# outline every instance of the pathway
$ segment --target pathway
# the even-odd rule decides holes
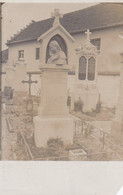
[[[13,133],[10,133],[7,127],[5,115],[3,112],[2,117],[2,140],[1,138],[2,142],[2,156],[1,160],[15,160],[15,158],[16,158],[14,153],[13,150],[13,135],[14,137]]]

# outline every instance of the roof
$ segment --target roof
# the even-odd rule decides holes
[[[2,63],[6,63],[8,59],[8,49],[1,51],[2,59]]]
[[[115,26],[123,25],[123,3],[101,3],[87,8],[69,13],[63,15],[63,18],[60,18],[60,22],[63,27],[71,34],[76,33],[83,32],[89,29],[92,31],[110,27]],[[51,28],[54,20],[54,18],[51,18],[40,21],[31,23],[31,24],[24,29],[18,34],[13,37],[12,39],[7,42],[8,46],[11,43],[21,42],[25,41],[34,40],[38,39],[39,37]]]

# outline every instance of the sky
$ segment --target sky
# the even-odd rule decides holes
[[[37,21],[45,19],[51,17],[51,12],[56,8],[60,9],[60,12],[63,14],[77,10],[85,8],[96,4],[94,3],[6,3],[2,5],[2,46],[2,50],[7,48],[5,44],[10,38],[14,34],[16,34],[19,30],[27,25],[33,20]]]

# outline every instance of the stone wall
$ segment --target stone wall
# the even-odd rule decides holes
[[[120,75],[115,76],[111,75],[98,75],[98,79],[97,83],[100,95],[100,97],[102,102],[102,106],[111,108],[116,106],[116,104],[118,100],[119,89],[120,79]],[[71,93],[73,90],[73,84],[75,80],[75,75],[69,75],[68,84],[68,88]]]
[[[98,87],[100,95],[101,101],[102,101],[102,105],[106,107],[115,107],[117,103],[118,99],[119,92],[120,78],[120,74],[119,76],[99,75],[98,78]]]

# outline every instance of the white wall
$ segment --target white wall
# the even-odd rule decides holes
[[[119,76],[103,75],[98,75],[98,78],[97,83],[99,91],[102,104],[102,106],[112,108],[110,107],[115,107],[117,103],[119,94],[120,77],[120,74]],[[70,91],[73,91],[73,85],[75,81],[75,75],[69,75],[68,78],[68,89],[70,89]]]
[[[99,72],[119,72],[120,70],[120,54],[123,50],[123,40],[119,38],[118,34],[122,34],[123,30],[123,28],[119,27],[121,28],[111,28],[103,30],[94,31],[91,35],[91,39],[101,38],[101,52],[97,60],[97,67]],[[9,51],[9,65],[11,65],[18,61],[18,50],[24,50],[25,54],[24,52],[25,59],[27,63],[27,71],[35,71],[39,70],[40,61],[39,60],[35,60],[35,51],[37,47],[40,47],[40,43],[35,41],[31,41],[33,42],[27,42],[19,44],[14,44],[10,46]],[[110,107],[115,106],[117,102],[119,89],[119,76],[109,76],[99,75],[98,78],[98,86],[102,101],[104,106]],[[76,41],[73,45],[74,49],[75,49],[81,45],[82,45],[86,38],[86,36],[83,32],[79,34],[74,34],[73,37],[74,37]],[[32,75],[32,80],[38,80],[38,84],[32,84],[32,93],[33,95],[38,93],[40,86],[40,77],[35,75],[36,76]],[[73,86],[75,78],[75,76],[71,75],[69,75],[68,82],[68,88],[70,88],[70,90],[73,90]],[[73,64],[72,65],[76,66],[76,54],[72,55],[73,61],[72,59]],[[27,84],[27,88],[28,90],[28,86]]]
[[[102,103],[103,106],[108,107],[112,107],[116,106],[118,99],[119,93],[120,77],[121,76],[111,76],[99,75],[98,78],[98,87]]]
[[[118,34],[122,34],[123,30],[123,27],[119,27],[121,28],[112,28],[101,30],[96,31],[92,32],[91,36],[89,37],[92,39],[101,38],[101,52],[99,56],[98,57],[98,70],[101,71],[120,71],[120,53],[123,52],[123,40],[119,38]],[[27,42],[12,44],[9,48],[9,64],[13,64],[14,62],[18,61],[18,51],[21,50],[21,49],[25,51],[25,59],[27,63],[28,70],[38,70],[38,67],[40,63],[39,60],[35,60],[35,51],[36,47],[40,47],[40,43],[36,41],[29,41],[31,42]],[[73,45],[74,49],[75,49],[81,45],[82,45],[86,38],[86,36],[84,33],[81,33],[72,35],[75,39],[76,40]],[[72,56],[72,61],[75,66],[76,64],[76,55],[73,56],[73,53]]]
[[[17,61],[18,63],[18,51],[20,50],[24,50],[24,60],[25,58],[24,64],[25,62],[26,71],[39,71],[39,68],[40,60],[36,60],[36,48],[40,47],[40,43],[35,41],[31,42],[26,42],[19,44],[12,44],[9,48],[9,60],[8,62],[9,66],[13,66]],[[37,94],[39,90],[40,86],[40,80],[39,76],[34,76],[33,74],[32,79],[33,80],[37,80],[38,82],[37,84],[33,84],[31,85],[32,95]],[[16,75],[13,81],[13,84],[14,88],[18,88],[18,83],[16,83],[17,77],[16,79]],[[26,88],[27,91],[29,91],[29,87],[28,84],[22,84],[24,90]],[[28,80],[29,78],[27,74],[26,79],[21,78],[23,79],[21,80]],[[17,86],[14,85],[16,84]],[[18,64],[17,66],[19,66]],[[20,73],[21,75],[21,72]]]
[[[109,73],[120,72],[120,65],[121,67],[120,60],[120,53],[123,52],[123,40],[119,38],[119,34],[123,35],[122,34],[123,30],[123,27],[118,27],[120,28],[112,28],[101,30],[96,31],[92,32],[91,36],[89,37],[92,39],[101,38],[101,48],[100,46],[101,51],[97,58],[97,68],[98,72],[107,72]],[[99,92],[101,96],[101,101],[103,102],[103,106],[110,107],[114,107],[117,103],[118,99],[119,91],[120,76],[106,75],[108,76],[102,75],[98,75],[98,86]],[[76,48],[84,43],[85,39],[86,39],[86,35],[83,33],[74,35],[74,37],[76,40],[75,45],[74,43],[74,48]]]
[[[6,74],[2,74],[1,77],[1,88],[3,92],[5,85],[6,87]],[[0,71],[5,72],[6,72],[7,63],[2,63],[2,70]]]
[[[35,59],[36,55],[35,57],[36,53],[36,48],[39,47],[40,47],[40,43],[35,41],[31,42],[27,42],[15,44],[12,44],[9,48],[9,65],[13,65],[14,63],[18,61],[18,51],[20,50],[24,50],[24,58],[27,64],[27,71],[34,71],[39,70],[39,64],[40,64],[39,60],[37,60]]]
[[[96,31],[92,32],[91,36],[89,37],[92,39],[101,38],[101,51],[99,56],[98,57],[98,61],[97,65],[98,67],[98,71],[104,72],[105,71],[112,71],[110,72],[120,71],[120,53],[123,52],[123,40],[117,35],[121,34],[122,36],[123,28],[123,27],[118,27],[120,28],[112,28],[101,30]],[[76,48],[81,45],[82,45],[86,38],[86,35],[83,33],[79,34],[76,34],[73,36],[76,40],[74,47]]]
[[[38,81],[38,83],[33,83],[31,86],[31,93],[32,95],[36,95],[36,96],[40,95],[41,89],[41,75],[32,75],[31,79],[33,80],[31,81]],[[28,84],[27,87],[28,89]],[[27,78],[28,80],[28,77]]]

